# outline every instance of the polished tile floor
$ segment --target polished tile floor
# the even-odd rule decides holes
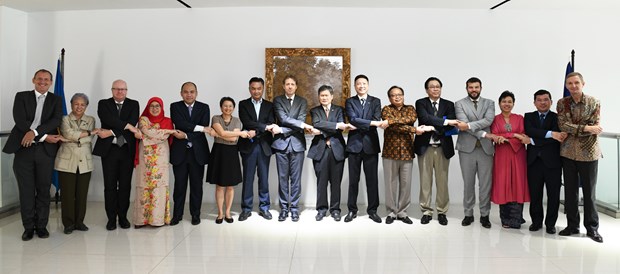
[[[461,227],[462,209],[456,204],[452,204],[448,226],[440,226],[435,218],[428,226],[419,224],[420,215],[417,210],[410,210],[414,224],[408,225],[398,221],[390,225],[373,223],[364,213],[351,223],[336,222],[329,217],[318,223],[314,219],[316,211],[309,209],[302,211],[300,222],[265,220],[255,212],[246,222],[238,222],[236,215],[234,224],[215,224],[215,205],[203,205],[202,224],[193,227],[187,219],[175,227],[147,228],[106,231],[103,203],[93,202],[89,204],[86,223],[91,229],[87,232],[76,231],[70,235],[63,235],[59,209],[52,208],[49,228],[51,235],[49,239],[36,238],[26,243],[20,238],[23,231],[19,213],[0,220],[0,273],[262,273],[527,273],[620,273],[620,221],[600,214],[600,232],[606,243],[598,244],[586,237],[583,227],[581,236],[567,237],[546,234],[542,231],[531,233],[527,230],[528,223],[520,230],[502,229],[499,223],[498,208],[494,204],[491,219],[493,226],[490,230],[482,228],[477,221],[470,227]],[[558,231],[567,223],[562,213],[558,222]],[[271,213],[277,218],[277,211]]]

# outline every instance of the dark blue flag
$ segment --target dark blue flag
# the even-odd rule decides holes
[[[571,96],[570,95],[570,93],[568,89],[567,89],[565,84],[566,80],[566,76],[574,71],[574,69],[571,63],[572,62],[568,62],[566,69],[565,76],[563,84],[563,97]]]
[[[54,94],[62,98],[62,107],[63,115],[67,115],[67,110],[65,97],[64,92],[64,78],[62,72],[61,65],[61,61],[59,58],[57,64],[56,76],[56,80],[54,88]],[[52,177],[52,182],[58,192],[59,188],[60,189],[59,185],[58,174],[56,170],[54,170]]]

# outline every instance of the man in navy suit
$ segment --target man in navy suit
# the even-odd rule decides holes
[[[200,221],[201,208],[203,192],[203,182],[205,165],[207,165],[210,153],[205,133],[209,133],[211,129],[209,126],[210,118],[210,110],[208,105],[196,100],[197,94],[197,88],[195,84],[191,82],[187,82],[182,85],[180,94],[183,100],[170,104],[171,119],[180,134],[176,134],[171,146],[170,153],[170,162],[173,166],[173,171],[175,179],[173,196],[174,204],[173,216],[170,225],[175,226],[182,220],[183,216],[188,183],[189,178],[190,196],[189,207],[192,225],[198,225]]]
[[[112,98],[99,100],[97,112],[101,123],[102,130],[97,133],[98,137],[93,150],[93,154],[101,157],[103,175],[104,179],[104,190],[105,208],[108,219],[106,230],[115,230],[117,221],[121,228],[126,229],[130,227],[130,223],[127,218],[130,201],[131,184],[136,148],[136,139],[142,139],[141,132],[134,126],[138,124],[139,112],[139,103],[126,97],[127,93],[127,83],[122,80],[115,80],[112,85]]]
[[[276,160],[278,172],[279,190],[279,197],[281,209],[278,220],[283,222],[287,217],[290,211],[292,221],[297,222],[299,219],[299,210],[298,205],[301,193],[301,177],[306,146],[304,129],[311,130],[313,127],[305,123],[307,107],[307,100],[304,98],[295,94],[297,87],[297,81],[294,76],[288,75],[283,80],[284,95],[277,96],[274,101],[275,114],[280,128],[274,131],[275,134],[272,146],[276,153]]]
[[[543,218],[546,228],[546,232],[554,235],[556,231],[555,226],[558,216],[562,171],[562,167],[560,153],[560,144],[566,138],[567,134],[560,131],[558,124],[558,117],[556,113],[550,110],[552,103],[551,94],[545,90],[538,90],[534,95],[534,104],[537,110],[536,111],[525,114],[524,120],[525,134],[531,138],[531,142],[527,147],[528,178],[529,190],[531,199],[530,206],[530,214],[532,222],[529,228],[530,231],[537,231],[542,228]],[[546,187],[547,196],[547,208],[546,219],[543,213],[543,187]]]
[[[309,149],[307,157],[313,160],[313,164],[317,180],[317,198],[316,209],[318,212],[315,218],[319,222],[325,217],[328,210],[335,221],[340,221],[341,217],[340,203],[341,191],[341,182],[343,174],[344,163],[346,155],[345,148],[345,142],[341,131],[348,129],[353,130],[356,128],[348,124],[344,124],[344,111],[342,107],[332,104],[333,98],[333,89],[331,86],[323,85],[318,90],[320,105],[313,108],[310,111],[314,128],[312,132],[315,136]],[[327,191],[328,183],[330,183],[331,196],[328,204]]]
[[[254,77],[249,80],[249,90],[251,97],[245,100],[239,101],[239,117],[243,125],[243,130],[247,130],[252,138],[239,138],[238,145],[241,154],[243,167],[242,207],[242,211],[239,217],[239,221],[243,221],[250,217],[253,206],[254,175],[258,174],[259,210],[259,215],[268,220],[273,219],[270,212],[269,181],[268,181],[270,158],[272,154],[271,146],[273,139],[272,132],[273,128],[277,127],[275,120],[273,103],[263,99],[264,81],[262,78]]]
[[[357,75],[354,80],[355,88],[357,95],[347,99],[345,103],[345,110],[351,124],[358,129],[349,133],[346,149],[348,153],[349,165],[348,215],[345,218],[345,222],[349,222],[356,218],[358,209],[357,204],[357,198],[359,190],[359,183],[362,163],[366,178],[366,182],[368,198],[368,204],[367,211],[369,218],[378,223],[382,221],[376,212],[379,205],[378,180],[378,156],[380,149],[377,127],[385,129],[388,125],[387,121],[381,121],[381,102],[379,98],[368,95],[369,81],[367,76],[363,75]]]
[[[438,216],[438,220],[441,225],[447,225],[448,223],[446,216],[449,206],[448,174],[449,168],[450,158],[455,155],[452,136],[445,136],[446,131],[453,129],[453,126],[457,125],[454,103],[441,97],[442,82],[437,77],[430,77],[425,81],[424,86],[427,93],[428,97],[422,98],[416,101],[415,106],[418,116],[418,122],[420,126],[432,126],[433,130],[424,132],[423,134],[416,136],[414,144],[414,150],[418,157],[418,161],[420,177],[420,189],[419,202],[423,215],[421,219],[421,224],[428,224],[432,218],[434,210],[432,206],[432,193],[433,175],[434,173],[436,186],[435,205]]]
[[[62,102],[61,98],[48,91],[53,81],[51,72],[41,69],[36,72],[32,80],[35,90],[18,92],[15,96],[13,107],[13,117],[15,124],[2,151],[9,154],[15,154],[13,168],[18,185],[22,223],[25,230],[21,237],[24,242],[33,239],[35,231],[39,238],[49,238],[49,233],[46,228],[49,218],[50,190],[55,157],[58,149],[57,143],[60,139],[58,131],[62,118]]]

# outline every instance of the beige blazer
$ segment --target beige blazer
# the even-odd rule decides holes
[[[55,169],[63,172],[76,173],[79,167],[80,174],[93,171],[92,153],[91,142],[93,137],[91,136],[79,138],[81,131],[92,131],[95,127],[95,118],[84,114],[79,122],[72,113],[63,117],[60,128],[61,135],[65,138],[71,140],[71,142],[64,142],[61,144],[55,159]]]

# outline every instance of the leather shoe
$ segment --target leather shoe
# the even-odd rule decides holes
[[[382,221],[381,217],[379,217],[376,213],[372,212],[374,213],[369,213],[369,215],[368,215],[370,219],[377,223],[381,223]]]
[[[489,216],[483,216],[480,218],[480,222],[483,227],[488,229],[491,228],[491,222],[489,220]]]
[[[180,217],[173,217],[171,220],[169,225],[171,226],[175,226],[175,225],[179,224],[179,223],[182,218]]]
[[[555,227],[547,227],[546,229],[546,233],[551,234],[555,234],[556,232],[556,231]]]
[[[267,220],[271,220],[272,218],[272,214],[268,211],[270,210],[260,210],[258,214],[262,217]]]
[[[538,224],[531,224],[529,227],[529,231],[533,231],[532,232],[540,230],[542,227],[542,225]]]
[[[113,231],[114,230],[117,228],[116,221],[114,220],[109,220],[106,225],[106,229],[109,231]]]
[[[82,231],[87,231],[90,229],[84,224],[79,224],[75,226],[75,230]]]
[[[48,230],[44,227],[42,228],[38,228],[36,229],[36,233],[39,238],[48,238],[50,234],[49,234]]]
[[[200,224],[201,221],[200,216],[192,216],[191,224],[193,225],[197,225]]]
[[[570,228],[568,227],[562,230],[558,233],[561,236],[570,236],[575,234],[579,234],[580,233],[579,229],[575,228]]]
[[[224,220],[228,223],[233,223],[234,221],[234,220],[231,216],[231,218],[224,217]]]
[[[315,217],[316,221],[320,221],[326,216],[325,213],[326,212],[319,211]]]
[[[284,211],[284,210],[280,212],[278,217],[278,221],[282,222],[285,221],[288,216],[288,211]]]
[[[392,224],[394,222],[395,218],[390,216],[387,216],[386,219],[385,223],[388,224]]]
[[[23,241],[27,241],[31,240],[34,236],[34,229],[26,229],[22,235],[22,239]]]
[[[411,224],[413,223],[411,219],[407,216],[403,217],[398,217],[397,219],[401,221],[406,224]]]
[[[68,226],[64,228],[63,233],[69,235],[67,234],[72,234],[72,233],[75,229],[75,227],[73,226]]]
[[[445,214],[438,214],[438,220],[440,224],[441,225],[446,226],[448,223],[448,221]]]
[[[222,224],[223,222],[223,218],[216,218],[215,221],[216,224]]]
[[[355,212],[350,211],[346,216],[344,220],[344,222],[350,222],[357,217],[357,213]]]
[[[333,211],[331,214],[331,215],[335,221],[339,222],[341,219],[341,215],[340,211]]]
[[[293,211],[292,213],[291,211],[291,219],[294,223],[295,222],[299,221],[299,213],[297,211]]]
[[[601,243],[603,243],[603,239],[601,235],[595,230],[591,230],[586,233],[587,236],[596,242]]]
[[[243,221],[247,220],[250,217],[252,213],[249,211],[244,211],[239,215],[238,220],[239,221]],[[259,214],[260,216],[260,213]]]
[[[432,220],[432,216],[428,215],[423,215],[420,222],[422,223],[420,224],[427,224]]]
[[[465,216],[463,220],[462,221],[462,226],[467,226],[471,225],[474,221],[474,217],[472,216]]]
[[[125,218],[121,218],[120,220],[119,218],[119,226],[123,229],[127,229],[131,227],[131,225],[129,221]]]

